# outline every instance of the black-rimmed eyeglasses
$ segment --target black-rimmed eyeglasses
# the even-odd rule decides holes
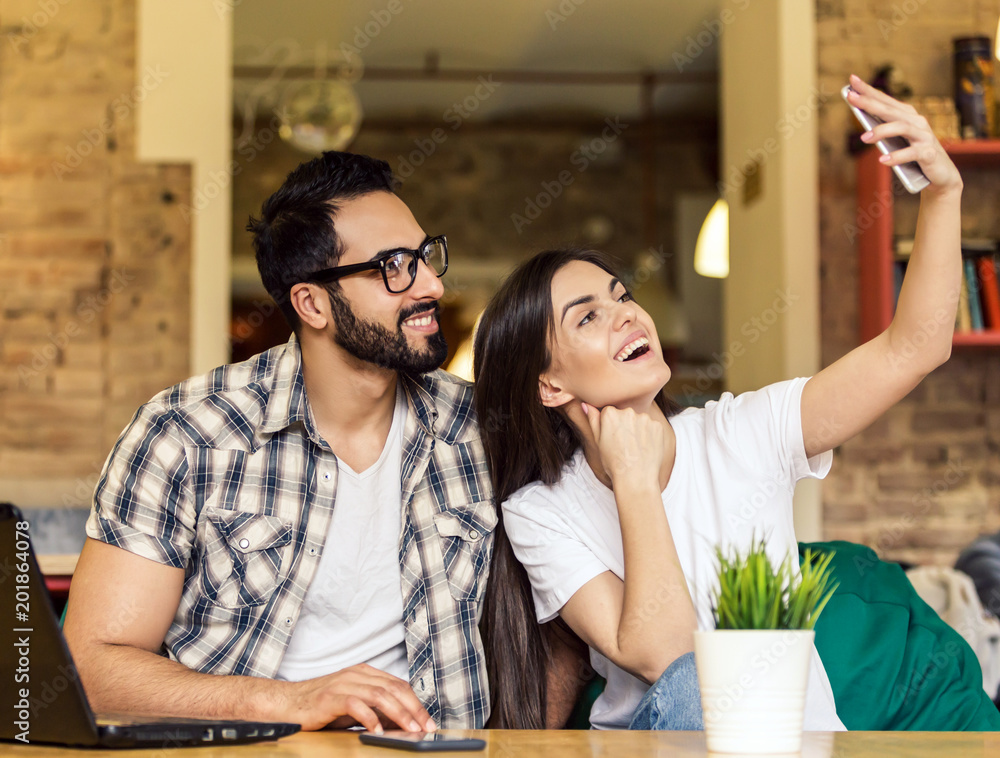
[[[309,275],[304,281],[311,283],[322,283],[331,282],[356,273],[378,269],[381,273],[387,291],[394,294],[405,292],[412,286],[416,278],[419,262],[423,260],[439,279],[446,272],[448,264],[447,242],[445,235],[427,238],[418,249],[401,248],[389,251],[375,259],[362,263],[340,266],[321,270]]]

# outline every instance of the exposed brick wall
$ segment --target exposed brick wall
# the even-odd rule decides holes
[[[46,1],[0,0],[0,480],[78,481],[51,505],[82,505],[113,442],[140,403],[188,374],[190,222],[179,212],[191,192],[188,166],[140,164],[134,158],[135,107],[170,72],[135,72],[135,0]]]
[[[959,550],[980,534],[1000,531],[1000,349],[955,351],[950,362],[931,374],[920,386],[876,424],[837,451],[834,467],[824,490],[824,526],[826,538],[854,540],[874,546],[883,557],[919,563],[952,564]],[[821,0],[817,2],[819,82],[823,90],[834,93],[820,113],[821,267],[822,358],[825,366],[858,344],[857,253],[843,226],[855,219],[854,162],[847,154],[845,135],[852,126],[851,116],[838,95],[850,72],[868,77],[879,64],[895,62],[917,96],[951,94],[951,38],[979,34],[994,37],[1000,12],[998,0]],[[998,234],[996,212],[1000,172],[964,172],[966,182],[962,229],[969,234]],[[916,207],[906,199],[897,203],[896,227],[912,230]]]

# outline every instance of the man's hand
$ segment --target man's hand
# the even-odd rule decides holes
[[[88,539],[82,552],[70,594],[65,633],[92,706],[99,711],[150,713],[166,716],[296,722],[308,730],[359,724],[378,732],[381,718],[407,731],[433,731],[436,726],[406,682],[362,663],[326,676],[300,682],[289,682],[249,676],[228,676],[200,673],[158,654],[170,624],[177,611],[183,587],[184,571],[156,563],[114,546]]]
[[[327,727],[342,728],[359,724],[374,732],[382,732],[382,721],[408,731],[434,731],[436,726],[428,713],[423,707],[407,682],[365,664],[360,664],[314,679],[291,683],[282,695],[286,702],[278,706],[278,714],[281,720],[302,724],[303,730],[315,730]]]

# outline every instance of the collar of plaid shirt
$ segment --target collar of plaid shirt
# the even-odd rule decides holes
[[[193,669],[211,673],[274,677],[324,549],[337,549],[337,534],[328,534],[336,492],[336,459],[315,431],[305,391],[299,346],[294,339],[242,363],[225,366],[164,391],[142,407],[122,436],[108,464],[107,476],[98,489],[87,534],[189,572],[181,602],[165,641],[166,653]],[[483,648],[478,627],[497,517],[469,384],[442,371],[402,379],[408,405],[401,470],[402,512],[399,551],[406,645],[411,687],[441,727],[482,728],[490,712]]]

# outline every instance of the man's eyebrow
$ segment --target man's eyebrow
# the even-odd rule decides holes
[[[413,249],[402,247],[385,248],[369,258],[369,261],[374,261],[382,257],[388,256],[390,254],[400,252],[409,252]],[[425,235],[424,239],[416,249],[420,249],[431,237],[430,235]]]
[[[593,302],[596,298],[592,295],[586,295],[575,299],[564,306],[562,314],[561,324],[570,309],[579,305]],[[620,282],[619,278],[612,277],[609,283],[608,292],[613,293],[616,287]]]

